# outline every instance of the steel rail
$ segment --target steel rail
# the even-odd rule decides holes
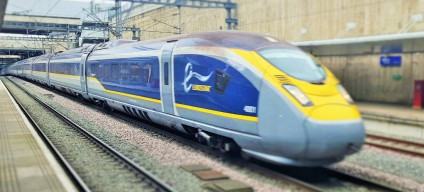
[[[225,157],[221,159],[230,161],[230,163],[234,164],[266,174],[270,174],[276,177],[290,182],[306,191],[321,192],[327,190],[314,184],[309,183],[295,176],[290,175],[283,171],[276,170],[271,166],[265,165],[261,162],[257,163],[247,161],[239,157],[230,157],[197,142],[181,133],[152,122],[146,121],[136,117],[130,116],[124,113],[117,111],[112,112],[108,111],[108,115],[113,115],[114,118],[117,118],[153,132],[165,137],[175,140],[185,145],[189,146],[216,157]],[[323,171],[330,172],[338,178],[349,182],[361,185],[369,186],[387,191],[403,191],[400,189],[386,185],[377,181],[374,181],[345,173],[328,167],[321,167],[316,171],[312,170],[309,172],[318,172]],[[99,110],[105,112],[102,108],[92,102],[79,100],[70,95],[60,91],[55,91],[55,93],[78,102],[93,109]]]
[[[348,181],[353,183],[371,187],[386,191],[400,192],[405,191],[397,187],[393,186],[377,181],[360,177],[355,175],[350,174],[337,170],[333,168],[327,167],[321,167],[325,170],[337,176],[337,178],[341,178]]]
[[[72,182],[78,190],[78,191],[82,191],[89,192],[91,191],[86,184],[72,167],[67,161],[64,157],[59,151],[53,144],[33,118],[31,117],[29,113],[23,106],[13,93],[9,91],[8,90],[9,89],[7,85],[5,83],[5,85],[12,98],[18,106],[25,116],[29,122],[34,128],[35,130],[44,142],[55,157],[58,162],[62,167],[64,170],[68,175]],[[10,82],[14,83],[13,81]]]
[[[247,168],[282,179],[291,183],[302,189],[303,191],[314,192],[324,192],[325,190],[311,184],[307,183],[295,178],[280,172],[261,166],[257,164],[251,163],[241,158],[234,158],[224,154],[216,150],[212,150],[210,147],[206,146],[194,141],[190,138],[183,134],[174,130],[167,128],[161,125],[132,116],[128,116],[127,114],[117,111],[106,111],[97,105],[92,102],[85,100],[80,100],[73,96],[59,90],[53,90],[55,93],[72,100],[80,103],[90,108],[104,112],[109,115],[113,115],[113,118],[117,118],[122,120],[133,124],[137,126],[155,133],[165,137],[170,138],[179,142],[185,145],[199,150],[207,154],[211,155],[215,157],[226,157],[222,159],[231,161],[232,164],[236,164],[241,166]],[[39,85],[45,87],[45,85],[37,83]]]
[[[148,127],[144,125],[147,124],[151,125],[153,123],[134,117],[130,117],[123,113],[119,112],[112,112],[114,117],[141,126],[145,129],[147,129],[169,138],[177,140],[185,145],[198,149],[206,153],[216,156],[221,157],[225,156],[225,155],[215,150],[213,150],[209,147],[198,143],[187,137],[179,133],[168,128],[164,128],[163,126],[155,124],[156,127]],[[241,165],[244,167],[266,174],[271,174],[277,177],[290,182],[301,188],[306,191],[319,192],[328,191],[323,188],[309,182],[288,174],[283,171],[278,171],[269,166],[264,166],[262,162],[249,162],[241,158],[236,157],[235,159],[229,159],[234,161],[230,163]],[[326,172],[330,172],[338,178],[349,182],[374,188],[381,189],[387,191],[399,192],[404,190],[395,187],[387,185],[381,182],[371,180],[346,173],[327,167],[319,167],[320,170],[324,169]],[[94,104],[90,104],[93,108],[102,109]],[[230,157],[226,157],[227,159]]]
[[[176,192],[170,186],[158,179],[158,178],[142,167],[141,167],[131,160],[99,139],[95,136],[87,131],[82,127],[61,113],[45,103],[29,92],[21,86],[15,82],[9,79],[11,82],[19,88],[44,107],[49,110],[58,117],[81,133],[87,138],[93,142],[93,143],[102,148],[107,152],[112,155],[118,160],[124,163],[129,170],[134,171],[140,176],[142,176],[150,182],[151,186],[158,190],[154,191]]]
[[[366,144],[380,148],[382,148],[402,153],[418,156],[424,157],[424,150],[419,150],[420,149],[424,149],[424,143],[422,143],[410,141],[394,138],[372,134],[367,133],[367,137],[365,141]],[[417,149],[419,149],[417,150],[406,148],[407,146],[411,146]],[[377,140],[383,141],[388,141],[384,143],[376,141]],[[387,142],[390,142],[390,144],[388,143]]]

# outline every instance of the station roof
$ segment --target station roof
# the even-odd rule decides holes
[[[418,32],[401,33],[393,34],[388,34],[371,36],[351,37],[347,38],[331,39],[317,40],[298,42],[291,42],[292,45],[303,47],[325,46],[338,45],[350,44],[371,43],[385,42],[396,41],[410,40],[415,39],[420,39],[424,38],[424,32],[420,31]]]
[[[5,33],[26,34],[30,32],[29,34],[35,34],[39,35],[41,34],[45,35],[52,31],[61,31],[63,32],[69,30],[67,29],[73,30],[78,29],[81,22],[80,18],[64,17],[44,16],[22,15],[7,14],[4,16],[4,20],[2,24],[1,32]]]
[[[370,36],[354,37],[336,39],[318,40],[298,42],[292,42],[290,43],[301,48],[305,51],[317,56],[343,56],[375,54],[384,55],[406,53],[424,52],[424,32],[420,31],[416,32],[400,33]]]
[[[2,28],[3,22],[6,8],[7,2],[7,0],[4,0],[0,1],[0,31]]]

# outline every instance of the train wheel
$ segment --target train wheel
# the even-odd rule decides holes
[[[249,161],[251,158],[249,155],[242,151],[241,150],[240,154],[242,158],[243,159],[247,161]]]
[[[82,95],[81,94],[77,94],[78,99],[81,99],[79,100],[84,101],[84,99]]]
[[[234,154],[238,153],[240,151],[240,147],[231,139],[223,137],[222,136],[218,143],[217,147],[221,153],[225,153]]]
[[[112,111],[109,105],[104,101],[100,101],[101,103],[100,104],[103,110],[104,109],[106,111]]]

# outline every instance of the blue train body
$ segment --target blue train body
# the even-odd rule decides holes
[[[269,36],[243,32],[218,31],[192,34],[143,42],[121,40],[95,45],[91,45],[59,53],[40,56],[17,62],[6,69],[7,74],[28,78],[95,102],[104,107],[124,112],[144,120],[156,122],[188,134],[193,134],[199,141],[224,151],[240,150],[247,155],[273,163],[303,166],[313,166],[327,164],[339,161],[363,145],[364,131],[362,121],[356,107],[352,105],[347,94],[329,70],[315,62],[295,47]],[[324,77],[319,82],[306,80],[302,75],[292,69],[297,67],[298,71]],[[301,61],[316,63],[299,67],[289,63]],[[288,58],[289,64],[278,62]]]

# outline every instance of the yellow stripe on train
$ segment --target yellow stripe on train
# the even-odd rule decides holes
[[[205,113],[211,114],[224,117],[235,119],[239,119],[241,120],[257,122],[258,121],[258,117],[254,117],[250,116],[241,115],[229,113],[218,111],[202,108],[193,106],[176,103],[176,107],[182,108],[186,109],[200,112]]]
[[[161,103],[161,100],[145,97],[131,94],[115,91],[106,89],[100,82],[97,78],[93,77],[87,77],[87,79],[97,82],[101,87],[104,91],[110,93],[120,95],[137,99],[153,102],[157,103]]]

